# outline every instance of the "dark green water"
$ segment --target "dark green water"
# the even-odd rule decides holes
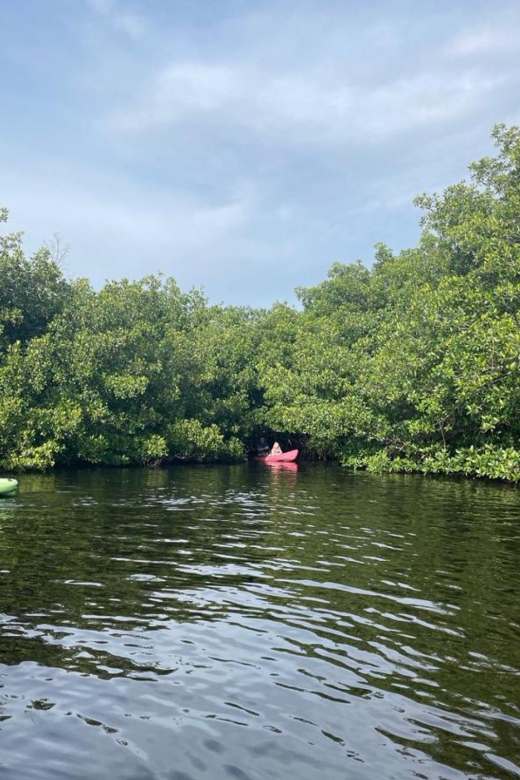
[[[520,776],[520,491],[508,487],[414,477],[350,474],[335,468],[304,466],[296,471],[247,466],[80,472],[22,477],[17,497],[0,502],[0,779],[218,780],[437,778],[511,778]]]

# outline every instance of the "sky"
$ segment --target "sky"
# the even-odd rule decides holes
[[[62,264],[67,277],[87,277],[97,289],[107,280],[142,277],[161,272],[174,278],[183,290],[202,287],[211,302],[262,307],[277,301],[294,302],[294,287],[319,285],[334,262],[372,264],[375,242],[384,242],[397,252],[418,242],[420,213],[412,202],[419,193],[438,191],[466,177],[469,162],[494,152],[490,137],[494,123],[520,124],[520,2],[509,0],[192,0],[0,0],[0,205],[10,209],[7,231],[22,230],[28,255],[57,235],[69,251]]]

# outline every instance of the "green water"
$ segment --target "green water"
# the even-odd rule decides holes
[[[520,490],[489,484],[415,477],[350,474],[335,467],[301,466],[297,471],[258,464],[226,467],[182,467],[165,470],[99,470],[21,477],[17,496],[0,501],[0,779],[10,780],[98,778],[148,780],[322,778],[326,780],[399,778],[512,778],[520,776]]]

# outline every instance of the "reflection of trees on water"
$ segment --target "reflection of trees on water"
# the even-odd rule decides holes
[[[349,652],[377,659],[382,645],[394,660],[383,675],[377,663],[378,688],[411,685],[398,669],[413,670],[414,656],[426,680],[456,700],[484,700],[489,686],[506,701],[520,700],[520,691],[513,691],[507,668],[520,669],[519,646],[513,639],[518,597],[518,546],[515,541],[519,497],[516,491],[479,483],[386,475],[350,474],[339,469],[305,466],[295,472],[245,466],[72,472],[23,477],[16,501],[0,510],[0,612],[7,617],[0,630],[0,661],[7,664],[33,659],[47,665],[113,674],[148,670],[91,639],[126,632],[149,633],[175,625],[227,620],[232,612],[296,627],[306,625],[317,641],[301,641],[301,653],[317,658],[326,646],[332,647],[331,664],[353,663]],[[496,631],[484,630],[494,612],[500,617]],[[88,649],[70,644],[85,633]],[[247,591],[258,596],[246,605],[239,597]],[[467,655],[478,648],[481,660]]]
[[[161,628],[169,620],[179,623],[219,619],[229,611],[229,605],[215,605],[210,612],[196,594],[210,588],[222,591],[243,588],[257,576],[250,564],[259,564],[270,554],[264,551],[262,541],[268,511],[263,489],[248,479],[248,470],[240,467],[223,468],[88,471],[24,477],[20,498],[14,511],[0,525],[0,570],[4,570],[0,592],[0,612],[11,617],[10,626],[3,626],[0,660],[9,663],[25,660],[27,654],[49,661],[48,652],[57,656],[56,663],[69,663],[71,651],[48,644],[49,639],[71,626],[96,631],[125,630]],[[53,625],[52,630],[39,632],[42,623]]]
[[[512,698],[507,667],[520,671],[520,648],[514,636],[519,589],[518,572],[520,549],[515,543],[520,496],[511,488],[467,481],[386,475],[350,474],[333,469],[311,469],[298,481],[298,508],[301,514],[280,511],[275,528],[271,527],[272,540],[282,551],[278,559],[283,578],[298,603],[316,599],[312,610],[318,632],[336,644],[357,647],[363,652],[374,653],[374,647],[386,647],[391,661],[379,686],[414,689],[406,674],[414,676],[414,664],[428,668],[425,677],[459,702],[472,697],[481,701],[483,689],[493,689],[496,700],[520,700],[520,685]],[[409,667],[404,677],[393,674],[396,666]],[[341,664],[342,650],[336,650],[336,661]],[[424,687],[424,696],[431,695],[432,688]],[[470,653],[481,653],[482,659],[471,657]]]

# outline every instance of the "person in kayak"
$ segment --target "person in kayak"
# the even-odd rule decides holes
[[[258,455],[265,455],[269,453],[269,446],[267,442],[264,437],[261,437],[258,442],[256,446],[257,451]]]
[[[283,451],[278,442],[274,442],[273,446],[270,453],[272,455],[278,454],[282,454]]]

